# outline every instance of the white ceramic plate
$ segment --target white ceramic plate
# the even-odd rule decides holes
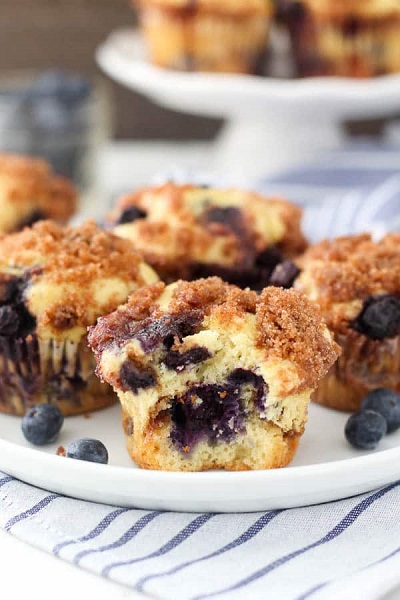
[[[346,415],[312,404],[308,424],[297,454],[291,466],[284,469],[244,472],[173,473],[141,470],[132,463],[125,449],[121,430],[119,405],[93,414],[90,418],[76,417],[67,419],[57,443],[40,450],[32,447],[24,439],[20,430],[20,418],[0,415],[0,469],[27,482],[48,490],[87,500],[131,507],[197,512],[244,512],[293,507],[335,500],[371,490],[400,478],[400,431],[385,437],[377,450],[370,452],[355,451],[346,443],[343,433]],[[110,465],[100,465],[69,459],[54,455],[58,444],[66,446],[72,439],[83,436],[96,437],[106,443],[110,456]]]
[[[147,61],[141,36],[134,29],[114,31],[97,50],[96,59],[100,66],[108,75],[129,88],[149,96],[161,104],[177,110],[216,117],[227,116],[248,116],[264,118],[270,113],[295,111],[297,117],[311,116],[314,120],[319,116],[337,118],[371,117],[388,114],[392,111],[398,111],[400,103],[400,75],[391,75],[362,80],[334,77],[322,77],[299,79],[283,79],[230,74],[190,73],[164,69],[153,66]]]

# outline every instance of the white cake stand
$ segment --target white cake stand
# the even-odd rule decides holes
[[[141,36],[134,30],[121,30],[113,33],[97,50],[96,57],[99,65],[109,76],[122,84],[147,96],[161,105],[179,111],[198,115],[225,118],[226,124],[218,138],[211,166],[217,171],[234,172],[237,176],[252,179],[274,173],[310,159],[320,152],[337,147],[343,142],[342,122],[347,119],[377,118],[393,114],[400,110],[400,74],[365,80],[353,80],[341,78],[317,78],[297,80],[237,75],[176,72],[155,67],[147,61]]]

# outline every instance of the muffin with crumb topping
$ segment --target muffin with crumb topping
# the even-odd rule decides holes
[[[0,239],[0,411],[20,415],[39,402],[56,404],[66,416],[92,410],[111,404],[116,399],[110,387],[100,383],[94,373],[95,361],[86,341],[87,326],[94,324],[99,316],[108,313],[124,302],[132,291],[159,280],[154,272],[134,250],[130,242],[102,230],[91,221],[77,228],[63,227],[50,221],[43,221],[19,233],[11,234]]]
[[[77,201],[77,193],[73,185],[66,178],[56,175],[52,172],[49,164],[42,160],[31,157],[0,153],[0,233],[9,233],[17,231],[40,220],[51,219],[64,225],[75,213]]]
[[[134,0],[133,4],[137,9],[141,26],[152,62],[162,67],[179,70],[236,73],[257,73],[262,71],[266,55],[272,11],[272,1],[265,0]]]
[[[215,275],[233,284],[259,290],[270,284],[286,287],[290,287],[298,273],[297,267],[290,259],[302,252],[306,246],[306,241],[301,231],[301,209],[283,200],[262,197],[257,193],[235,189],[217,189],[184,185],[167,184],[160,187],[144,189],[121,199],[109,217],[109,222],[117,235],[130,239],[163,280],[169,283],[179,279],[193,279]]]
[[[361,78],[400,72],[400,0],[278,0],[278,12],[288,25],[292,38],[294,56],[298,70],[300,76],[321,75],[331,75]]]
[[[198,471],[208,469],[246,470],[282,467],[288,464],[294,455],[305,425],[310,395],[336,358],[338,349],[316,308],[305,296],[294,291],[268,287],[260,294],[225,283],[216,277],[190,282],[179,281],[168,286],[161,282],[134,293],[126,304],[110,315],[100,318],[96,326],[90,328],[89,343],[95,353],[100,377],[114,387],[122,404],[124,426],[128,450],[134,460],[143,468],[178,471]]]
[[[358,410],[366,393],[381,386],[400,392],[400,234],[389,234],[378,242],[374,242],[369,234],[320,242],[309,249],[301,260],[302,273],[296,281],[295,286],[318,304],[327,323],[342,351],[340,358],[320,384],[314,398],[319,403],[338,409],[350,411]]]

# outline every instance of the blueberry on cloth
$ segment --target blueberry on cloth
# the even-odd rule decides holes
[[[345,436],[347,440],[353,447],[361,449],[374,449],[387,431],[387,426],[386,421],[382,415],[372,410],[362,410],[351,415],[348,420],[345,427]]]
[[[90,438],[82,438],[72,441],[67,449],[66,456],[74,459],[105,464],[108,464],[108,451],[102,442],[98,440]]]
[[[366,395],[362,403],[361,408],[363,410],[372,410],[383,416],[387,423],[387,432],[390,433],[396,431],[400,426],[400,396],[392,390],[385,388],[377,388]]]
[[[362,310],[353,325],[356,330],[365,335],[373,339],[381,339],[394,337],[400,333],[400,298],[392,295],[383,295],[368,298],[365,302]]]
[[[60,431],[63,424],[64,418],[60,410],[57,406],[49,404],[39,404],[29,410],[23,418],[21,424],[22,431],[26,439],[31,443],[35,445],[43,445],[55,441]]]

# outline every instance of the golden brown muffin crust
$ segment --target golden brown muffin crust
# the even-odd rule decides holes
[[[43,221],[36,224],[31,228],[27,228],[21,232],[1,237],[0,242],[0,266],[28,267],[39,264],[41,268],[38,275],[45,274],[48,280],[57,283],[69,281],[81,284],[99,278],[116,277],[126,280],[136,279],[139,275],[139,266],[142,261],[141,257],[134,249],[130,242],[105,231],[96,225],[95,221],[88,221],[78,228],[63,227],[51,221]]]
[[[221,190],[209,188],[202,189],[192,185],[178,185],[170,183],[154,188],[145,188],[122,198],[108,217],[109,224],[116,225],[115,233],[132,240],[147,262],[152,265],[162,278],[168,282],[180,279],[194,279],[205,275],[208,267],[213,275],[213,267],[232,268],[243,274],[253,269],[253,277],[256,277],[258,255],[272,246],[282,252],[285,257],[295,257],[306,249],[307,242],[301,231],[302,212],[300,208],[282,199],[262,197],[259,193],[232,189]],[[125,210],[134,207],[142,211],[143,216],[126,223],[119,223],[119,219]],[[209,218],[209,210],[221,211],[217,219]],[[206,269],[197,271],[198,265],[203,265]],[[226,220],[222,214],[226,210]]]
[[[37,204],[37,209],[41,211],[46,217],[54,219],[60,222],[66,222],[75,212],[77,201],[77,193],[75,187],[66,178],[54,175],[48,163],[42,160],[30,157],[0,153],[0,185],[6,193],[8,199],[13,203],[24,202],[28,199]]]
[[[266,16],[272,13],[272,3],[268,0],[132,0],[133,7],[144,8],[156,8],[166,12],[186,14],[193,14],[199,11],[208,13],[243,17],[255,15]]]
[[[395,234],[388,235],[379,242],[374,242],[369,234],[364,234],[357,236],[347,236],[332,240],[325,240],[309,249],[299,262],[304,271],[317,288],[318,302],[327,309],[334,303],[362,300],[371,295],[384,293],[391,294],[400,292],[400,236]]]
[[[326,372],[328,368],[340,354],[339,346],[331,341],[326,334],[325,324],[316,307],[312,305],[306,297],[293,290],[283,290],[279,288],[266,288],[261,294],[257,308],[256,323],[258,334],[258,345],[266,348],[270,356],[290,361],[297,366],[304,380],[302,388],[312,388]]]
[[[307,388],[314,387],[339,354],[339,346],[333,344],[322,319],[316,307],[310,303],[306,297],[295,291],[271,287],[265,289],[260,296],[248,289],[242,290],[215,277],[191,282],[178,281],[174,287],[167,309],[161,309],[158,300],[165,288],[164,284],[160,283],[135,292],[130,297],[128,303],[110,315],[100,319],[89,335],[89,343],[98,355],[108,345],[114,343],[123,345],[135,331],[135,327],[138,321],[148,318],[158,318],[166,314],[177,315],[197,311],[201,314],[218,318],[219,323],[229,326],[233,321],[247,313],[255,315],[257,334],[256,345],[266,350],[268,357],[291,361],[297,367],[302,379],[299,391]]]

